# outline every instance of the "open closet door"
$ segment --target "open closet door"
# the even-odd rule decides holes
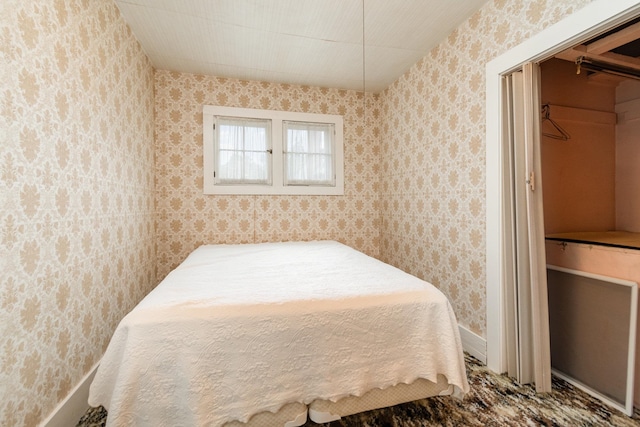
[[[535,383],[537,392],[551,392],[551,367],[544,231],[540,152],[540,75],[538,64],[529,63],[524,65],[522,70],[514,73],[505,79],[504,93],[506,98],[504,150],[505,168],[511,174],[504,179],[505,210],[504,214],[507,227],[504,244],[505,251],[510,257],[505,264],[505,298],[507,318],[507,349],[508,373],[522,383]]]

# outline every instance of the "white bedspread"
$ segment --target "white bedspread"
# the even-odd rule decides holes
[[[104,405],[108,410],[108,426],[216,426],[231,420],[247,421],[253,414],[266,410],[275,412],[285,403],[299,401],[307,404],[317,398],[335,400],[348,395],[358,396],[375,387],[382,388],[423,378],[435,381],[438,373],[445,374],[457,394],[469,391],[455,315],[445,296],[430,284],[336,242],[309,242],[203,246],[196,250],[121,321],[106,351],[90,389],[89,403],[93,406]]]

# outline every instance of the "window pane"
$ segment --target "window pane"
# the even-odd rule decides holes
[[[252,119],[221,117],[216,118],[217,126],[216,139],[218,164],[216,182],[221,183],[270,183],[270,160],[266,152],[270,147],[270,135],[271,121],[262,119]]]
[[[237,180],[242,178],[242,154],[234,151],[220,151],[220,155],[219,174],[221,179],[228,180]]]
[[[316,153],[326,153],[330,154],[332,150],[333,124],[325,124],[298,122],[285,121],[284,124],[286,131],[287,152]]]
[[[287,163],[287,179],[290,184],[307,184],[311,183],[322,184],[331,184],[333,180],[333,176],[331,164],[331,157],[322,155],[313,155],[291,154],[287,155],[286,165]]]
[[[287,185],[334,185],[333,158],[333,146],[334,124],[283,121],[283,132],[286,140],[285,147],[285,178]]]
[[[262,181],[267,180],[268,176],[267,163],[267,154],[263,152],[247,152],[244,159],[245,177],[247,180],[256,181]]]
[[[242,150],[242,127],[226,124],[219,124],[219,148],[229,150]]]
[[[266,143],[267,141],[266,132],[266,128],[262,127],[247,126],[243,129],[245,129],[245,150],[258,151],[266,151],[267,147]]]

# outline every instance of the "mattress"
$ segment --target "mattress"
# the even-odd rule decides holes
[[[319,399],[312,402],[308,408],[309,418],[316,423],[325,423],[338,420],[342,417],[375,409],[383,408],[438,395],[449,395],[453,393],[453,387],[449,385],[445,376],[439,374],[436,383],[425,379],[418,379],[409,385],[401,383],[385,389],[374,388],[361,396],[349,396],[335,402]]]
[[[287,405],[294,404],[292,426],[303,417],[303,406],[323,401],[335,403],[351,397],[362,397],[374,389],[387,390],[422,379],[438,384],[440,376],[446,378],[448,391],[458,397],[469,391],[455,315],[446,297],[430,284],[339,243],[325,241],[235,245],[209,245],[198,248],[123,319],[113,335],[90,388],[89,404],[102,405],[109,411],[107,425],[161,426],[166,425],[223,425],[230,422],[251,423],[260,416],[280,415]]]
[[[338,420],[343,417],[367,411],[396,405],[435,396],[451,395],[454,391],[452,386],[448,384],[446,377],[438,374],[438,381],[434,382],[424,379],[419,379],[410,384],[401,383],[384,389],[376,388],[367,392],[361,396],[349,396],[336,401],[318,399],[311,402],[308,406],[298,402],[285,405],[277,413],[267,412],[261,412],[252,416],[248,422],[233,421],[225,423],[223,427],[296,427],[304,425],[308,418],[317,423],[326,423]]]

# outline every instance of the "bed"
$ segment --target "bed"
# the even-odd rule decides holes
[[[276,426],[295,427],[305,423],[308,415],[314,422],[326,422],[354,413],[436,395],[462,396],[469,390],[457,322],[449,302],[441,292],[428,283],[335,241],[317,241],[229,245],[206,245],[195,250],[120,322],[108,346],[90,388],[89,405],[105,407],[108,411],[107,426],[174,426],[179,425]]]

